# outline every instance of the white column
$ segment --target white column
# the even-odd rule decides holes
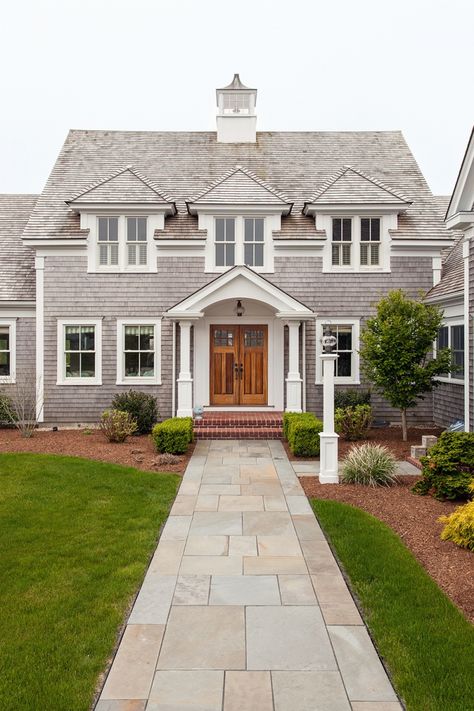
[[[44,277],[45,257],[35,257],[36,283],[36,361],[36,416],[38,422],[44,422]]]
[[[289,355],[288,374],[286,380],[286,411],[298,412],[302,412],[302,380],[299,368],[299,335],[300,321],[288,321],[289,335]]]
[[[178,399],[177,416],[182,417],[193,416],[193,383],[191,375],[190,362],[191,332],[192,321],[188,320],[179,321],[180,331],[180,369],[178,379]]]
[[[320,433],[320,467],[319,482],[323,484],[326,483],[339,483],[338,472],[338,436],[334,429],[334,376],[335,362],[339,356],[333,353],[325,353],[321,356],[323,379],[323,432]]]

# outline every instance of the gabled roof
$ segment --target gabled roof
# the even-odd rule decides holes
[[[474,129],[473,127],[467,146],[448,208],[446,214],[446,219],[448,228],[465,227],[474,222]]]
[[[451,247],[445,250],[440,281],[427,293],[426,297],[427,301],[433,299],[437,301],[445,297],[447,298],[464,291],[464,271],[463,248],[463,233],[458,231],[450,233],[457,239]],[[450,198],[443,196],[436,196],[434,199],[441,215],[445,214]]]
[[[338,171],[325,181],[307,202],[307,204],[329,204],[333,205],[342,204],[391,204],[410,205],[410,201],[399,193],[376,179],[351,166],[343,166]]]
[[[123,204],[129,203],[138,204],[155,204],[159,203],[168,204],[173,203],[172,199],[168,196],[155,184],[133,167],[129,165],[115,171],[104,178],[97,180],[85,187],[65,202],[70,205],[77,203],[86,204],[112,203]]]
[[[291,210],[292,203],[281,193],[249,170],[241,166],[237,165],[213,182],[193,198],[187,201],[188,205],[210,204],[215,205],[240,204],[261,205],[277,205]]]
[[[21,238],[25,226],[38,198],[38,195],[16,194],[2,194],[0,198],[0,302],[5,301],[32,301],[35,297],[34,251],[23,244]]]

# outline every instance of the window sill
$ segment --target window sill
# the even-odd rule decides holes
[[[102,380],[94,378],[72,378],[65,380],[57,380],[56,383],[57,386],[71,386],[69,385],[77,386],[75,385],[84,386],[102,386]]]
[[[128,386],[136,384],[153,386],[158,385],[162,385],[162,380],[155,377],[153,378],[141,378],[138,377],[134,378],[126,378],[119,380],[118,378],[115,385]]]
[[[337,385],[361,385],[361,381],[349,378],[342,378],[335,377],[334,380],[334,384]],[[315,381],[316,386],[317,385],[323,385],[324,383],[323,379],[319,379]]]
[[[157,268],[152,268],[148,266],[143,267],[139,267],[127,268],[122,269],[115,267],[111,267],[91,269],[88,270],[88,273],[97,274],[129,274],[138,273],[142,274],[151,273],[157,273]]]
[[[441,383],[453,384],[458,385],[464,385],[464,379],[459,378],[441,377],[442,376],[435,378],[435,380]]]
[[[265,267],[256,267],[240,264],[235,265],[226,267],[214,267],[206,269],[204,273],[207,274],[224,273],[232,269],[236,266],[247,266],[247,268],[257,273],[266,274],[273,274],[275,270]]]
[[[386,267],[361,267],[357,268],[353,267],[334,267],[332,268],[323,268],[322,273],[330,273],[335,274],[340,273],[345,274],[349,273],[358,274],[374,274],[389,273],[391,272],[390,268]]]
[[[14,376],[0,376],[0,385],[11,385],[16,384],[16,380]]]

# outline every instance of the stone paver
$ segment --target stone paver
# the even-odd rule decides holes
[[[97,706],[97,711],[399,711],[401,707],[322,531],[297,479],[317,470],[317,463],[289,462],[280,441],[199,441],[187,468],[178,494],[136,601]]]

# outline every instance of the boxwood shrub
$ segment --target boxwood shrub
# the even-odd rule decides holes
[[[474,433],[460,432],[444,432],[439,438],[437,443],[431,447],[427,456],[421,458],[422,467],[422,477],[413,488],[414,492],[423,495],[430,494],[441,500],[469,499],[472,495],[471,485],[474,477]]]
[[[152,432],[152,437],[156,450],[161,453],[182,454],[186,452],[190,443],[193,439],[193,421],[191,417],[184,417],[182,418],[176,417],[165,420],[161,423],[154,426]]]
[[[289,420],[287,427],[287,436],[290,449],[295,456],[310,457],[318,456],[320,451],[320,441],[319,434],[323,429],[323,423],[319,420],[311,413],[285,413],[293,415]]]
[[[315,416],[313,413],[307,412],[302,413],[294,412],[285,412],[283,415],[283,435],[284,439],[289,440],[289,429],[292,422],[297,420],[300,421],[304,419],[307,419],[314,422]]]

